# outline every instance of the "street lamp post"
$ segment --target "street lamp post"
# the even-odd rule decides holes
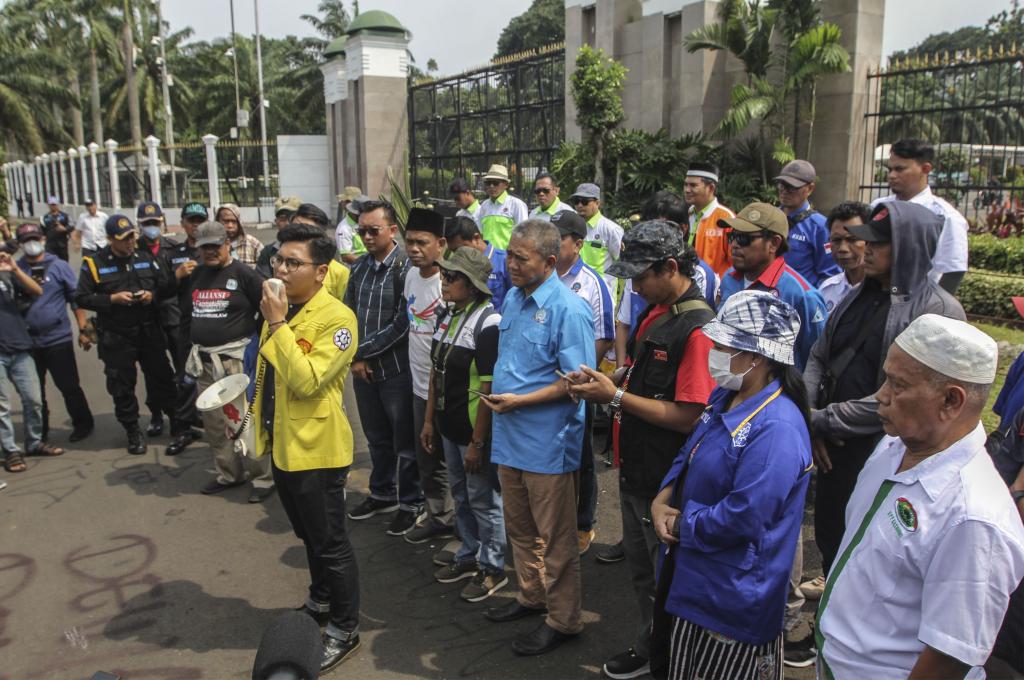
[[[158,38],[160,49],[163,100],[165,111],[165,131],[168,147],[168,156],[171,168],[171,187],[175,206],[178,200],[178,192],[175,168],[176,160],[175,142],[172,111],[169,92],[170,84],[165,48],[165,37],[161,11],[161,0],[155,0],[155,4],[158,24]]]
[[[259,25],[259,19],[258,0],[254,0],[254,8],[257,58],[260,119],[263,174],[264,178],[264,187],[269,190],[269,168],[265,109],[267,103],[264,97],[263,68],[261,49],[261,39]]]

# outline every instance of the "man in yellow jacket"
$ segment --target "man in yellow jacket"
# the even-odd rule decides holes
[[[345,484],[353,456],[353,436],[343,405],[344,382],[357,347],[357,323],[354,313],[324,287],[337,246],[315,225],[293,224],[279,231],[280,249],[271,260],[275,277],[284,282],[284,291],[277,291],[270,280],[264,282],[261,309],[265,321],[261,334],[253,408],[258,452],[272,456],[272,471],[281,501],[295,532],[305,545],[311,578],[308,597],[302,610],[326,625],[321,673],[331,670],[358,649],[359,586],[356,560],[345,526]]]

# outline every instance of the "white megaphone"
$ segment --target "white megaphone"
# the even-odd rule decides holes
[[[225,428],[224,435],[233,442],[235,451],[247,456],[256,457],[255,429],[252,423],[246,396],[246,390],[250,381],[246,374],[233,374],[225,377],[212,384],[197,397],[196,404],[197,409],[205,412],[220,411],[224,419]]]

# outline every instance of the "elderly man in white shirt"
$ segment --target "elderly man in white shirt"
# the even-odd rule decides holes
[[[933,194],[928,183],[928,177],[933,168],[935,150],[931,144],[923,140],[907,139],[891,144],[887,178],[892,194],[874,200],[871,205],[872,210],[879,202],[901,200],[924,205],[945,220],[932,262],[933,266],[930,277],[950,293],[954,295],[968,268],[968,225],[965,218],[947,201]]]
[[[1024,530],[1011,497],[984,448],[986,436],[979,419],[996,373],[997,345],[990,337],[964,322],[927,313],[917,318],[897,337],[884,362],[885,381],[878,392],[879,414],[886,434],[863,469],[846,510],[846,529],[837,560],[829,573],[817,614],[818,677],[823,678],[984,678],[981,668],[991,651],[1012,591],[1024,576]]]
[[[72,237],[81,248],[83,255],[93,255],[100,249],[107,245],[107,237],[105,229],[105,224],[108,217],[106,213],[99,211],[95,200],[87,197],[85,204],[87,211],[79,216]]]

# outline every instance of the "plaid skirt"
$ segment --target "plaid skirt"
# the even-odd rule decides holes
[[[683,619],[673,617],[670,641],[669,680],[783,680],[783,656],[782,633],[775,639],[762,645],[752,645],[733,640]]]

